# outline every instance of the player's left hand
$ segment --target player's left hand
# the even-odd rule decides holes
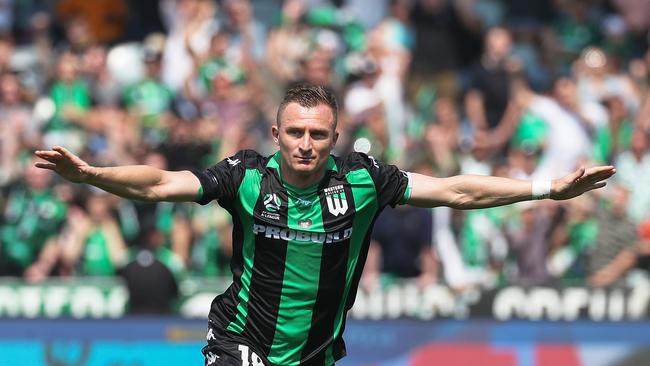
[[[574,172],[562,178],[553,181],[550,198],[557,200],[563,200],[570,199],[592,190],[604,187],[606,184],[605,180],[614,175],[616,171],[613,166],[596,166],[598,167],[587,168],[581,167]]]

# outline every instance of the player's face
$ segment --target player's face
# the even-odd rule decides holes
[[[308,180],[304,183],[313,183],[312,179],[317,178],[323,172],[330,153],[334,146],[339,134],[335,132],[333,112],[329,106],[322,104],[312,108],[301,106],[297,103],[290,103],[285,108],[281,115],[280,125],[271,127],[274,138],[279,145],[282,158],[282,169],[285,179],[291,176]]]

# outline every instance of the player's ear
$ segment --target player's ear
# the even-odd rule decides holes
[[[335,146],[339,136],[339,132],[337,131],[335,131],[333,137],[332,147],[334,147]]]
[[[277,125],[272,125],[272,135],[275,143],[278,144],[279,140],[279,129]]]

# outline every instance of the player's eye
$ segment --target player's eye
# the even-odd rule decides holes
[[[287,134],[294,137],[298,137],[302,136],[302,132],[299,130],[287,130]]]

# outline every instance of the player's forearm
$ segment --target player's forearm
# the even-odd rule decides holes
[[[505,205],[532,199],[532,185],[530,181],[490,176],[460,175],[461,176],[450,177],[452,190],[455,194],[455,199],[451,202],[450,207],[460,209],[473,209],[493,207]]]
[[[132,199],[144,201],[157,201],[163,199],[157,193],[155,188],[163,183],[164,175],[164,171],[150,166],[140,165],[134,165],[132,166],[108,167],[94,167],[85,181],[85,183],[90,184],[111,193],[128,199]]]
[[[411,195],[408,203],[420,207],[427,207],[446,206],[457,209],[473,209],[499,206],[532,199],[532,185],[530,181],[518,180],[491,176],[461,175],[445,178],[436,178],[414,173],[412,177],[413,181]]]

